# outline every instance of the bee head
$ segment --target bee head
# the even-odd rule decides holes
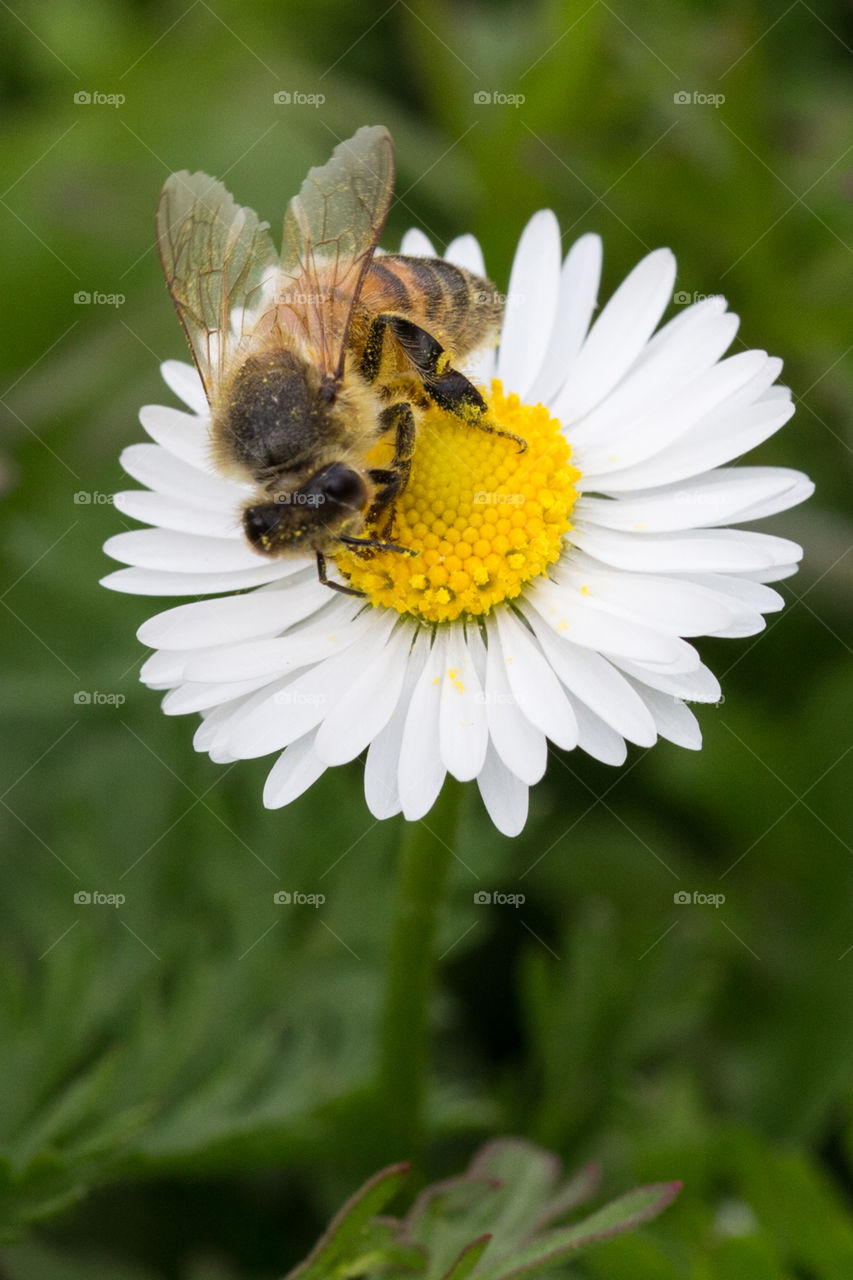
[[[370,498],[368,487],[360,473],[343,463],[331,463],[317,472],[299,488],[289,492],[276,494],[274,500],[253,505],[244,511],[243,528],[250,545],[262,554],[279,555],[287,551],[300,552],[331,550],[342,534],[351,534],[361,529]]]

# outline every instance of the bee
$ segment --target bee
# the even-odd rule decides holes
[[[454,363],[495,340],[503,309],[491,282],[440,259],[375,254],[393,195],[395,168],[393,141],[384,127],[364,127],[335,148],[327,164],[311,169],[285,213],[281,255],[276,253],[267,227],[252,210],[237,205],[223,184],[202,173],[178,172],[166,181],[157,210],[157,235],[163,273],[210,405],[213,458],[223,472],[255,485],[255,494],[242,512],[242,527],[250,547],[267,557],[314,554],[320,582],[340,592],[362,594],[327,577],[327,559],[345,546],[367,556],[381,549],[413,554],[391,541],[394,503],[408,482],[421,412],[433,403],[472,427],[508,436],[489,421],[486,402]],[[371,466],[367,456],[386,438],[394,453],[386,467]]]

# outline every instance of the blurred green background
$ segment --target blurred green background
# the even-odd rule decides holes
[[[418,224],[441,246],[463,230],[479,235],[491,275],[505,286],[515,241],[531,212],[550,205],[571,239],[592,229],[605,237],[604,299],[645,250],[667,243],[678,256],[680,291],[725,294],[744,319],[738,341],[783,355],[799,413],[756,457],[809,471],[820,487],[806,508],[764,523],[805,544],[804,570],[781,588],[790,604],[760,638],[700,645],[725,687],[724,705],[699,709],[706,746],[696,755],[662,744],[616,771],[555,751],[521,839],[497,837],[473,794],[445,912],[425,1179],[458,1171],[484,1136],[519,1133],[556,1150],[569,1166],[600,1158],[608,1193],[647,1179],[683,1177],[685,1192],[660,1220],[564,1273],[615,1280],[848,1280],[853,1273],[851,1062],[853,1035],[851,543],[853,16],[845,3],[574,2],[345,4],[342,0],[96,0],[3,4],[2,74],[3,506],[3,753],[0,1014],[0,1275],[6,1280],[262,1280],[297,1262],[339,1202],[381,1164],[406,1157],[368,1116],[398,825],[374,823],[362,802],[361,764],[331,772],[291,809],[266,813],[259,802],[268,760],[220,768],[191,751],[192,724],[160,715],[157,696],[138,685],[137,625],[166,603],[104,592],[102,540],[131,524],[104,499],[76,505],[76,491],[107,495],[129,485],[117,461],[121,447],[142,437],[138,406],[169,401],[157,363],[186,353],[153,250],[153,212],[164,177],[181,167],[212,172],[275,226],[307,169],[362,123],[386,123],[397,142],[399,179],[385,245]],[[325,893],[323,908],[277,909],[275,888]],[[474,906],[477,888],[526,894],[523,909]],[[674,906],[673,889],[726,894],[724,907]],[[122,907],[75,905],[79,889],[126,895]],[[124,704],[74,704],[79,689],[123,696]],[[74,303],[78,291],[125,296],[120,306]],[[322,105],[274,102],[280,91],[325,96]],[[75,102],[78,93],[124,95],[121,105]],[[518,107],[474,100],[494,92],[525,96]]]

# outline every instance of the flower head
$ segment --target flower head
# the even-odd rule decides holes
[[[435,407],[420,425],[411,476],[394,512],[394,539],[416,555],[339,553],[335,567],[362,596],[341,596],[318,582],[313,559],[262,559],[246,545],[239,518],[252,487],[218,473],[210,456],[208,406],[194,369],[172,360],[163,365],[164,380],[190,411],[148,405],[139,418],[154,443],[130,446],[121,457],[126,471],[147,488],[115,495],[119,510],[154,527],[110,538],[106,552],[129,566],[103,580],[113,588],[137,593],[202,597],[153,616],[138,637],[155,651],[141,671],[147,685],[167,691],[162,708],[169,714],[202,713],[194,745],[220,762],[278,753],[263,792],[268,808],[289,804],[326,770],[366,751],[365,793],[373,815],[422,818],[432,806],[448,772],[463,781],[476,779],[487,809],[500,831],[517,835],[527,818],[528,788],[545,773],[548,741],[618,766],[626,757],[626,741],[649,747],[659,736],[694,750],[702,740],[688,701],[717,701],[720,686],[687,639],[704,635],[740,637],[756,633],[784,600],[767,584],[794,572],[802,550],[787,539],[733,527],[781,511],[809,497],[813,486],[802,473],[782,468],[725,466],[778,430],[794,413],[789,390],[776,384],[782,362],[756,350],[725,357],[739,324],[719,296],[696,302],[657,329],[672,294],[676,265],[668,249],[644,257],[591,323],[599,286],[602,245],[592,234],[577,241],[562,264],[557,219],[542,211],[527,225],[514,260],[500,345],[465,371],[487,398],[499,435],[472,429]],[[480,246],[468,235],[449,245],[447,259],[484,275]],[[433,255],[425,236],[410,232],[402,252]]]

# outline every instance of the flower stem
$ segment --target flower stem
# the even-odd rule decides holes
[[[440,907],[453,854],[463,785],[448,776],[437,803],[425,820],[404,825],[392,921],[389,972],[385,1004],[381,1070],[382,1106],[390,1139],[399,1158],[418,1160],[423,1151],[425,1138],[425,1107],[429,1060],[429,1009],[436,969],[435,942]]]

